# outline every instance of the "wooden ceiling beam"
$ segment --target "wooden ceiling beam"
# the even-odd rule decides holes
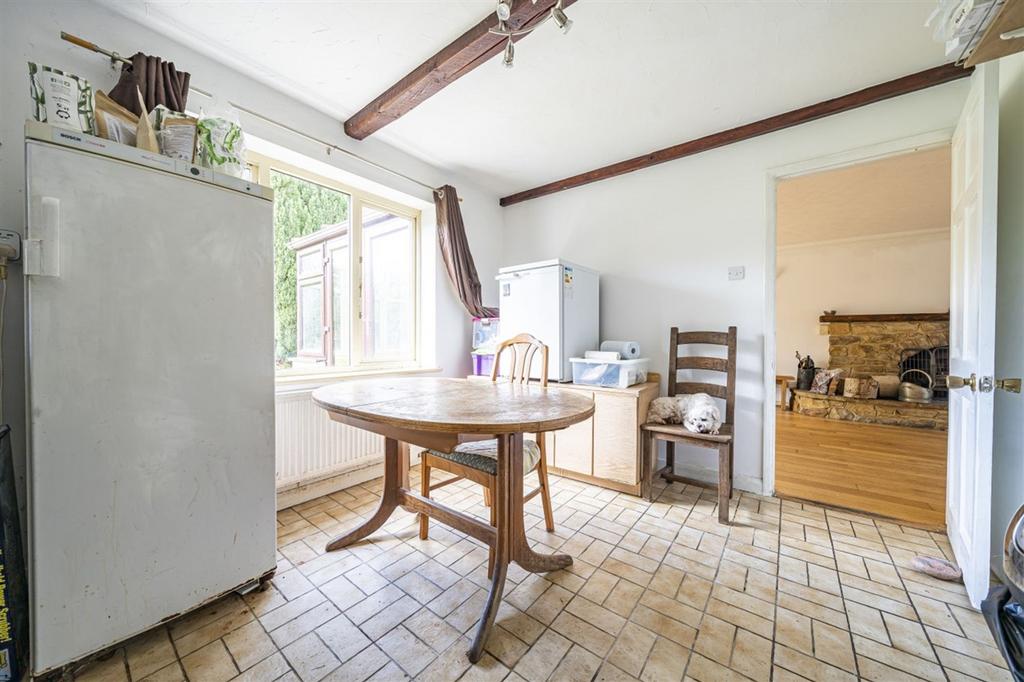
[[[416,68],[344,122],[345,133],[353,138],[361,140],[404,115],[427,99],[503,50],[507,38],[489,32],[498,24],[493,11],[472,28]],[[555,5],[557,0],[514,0],[511,16],[507,23],[514,30],[535,25],[544,19]],[[563,8],[573,4],[576,0],[563,0]],[[526,35],[520,35],[512,39],[517,42]]]
[[[628,173],[774,132],[836,114],[969,76],[973,67],[963,68],[954,64],[946,64],[857,91],[845,95],[689,141],[510,195],[500,199],[500,206],[507,206]]]

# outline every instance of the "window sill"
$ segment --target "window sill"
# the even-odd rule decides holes
[[[275,380],[275,394],[281,394],[308,391],[328,384],[351,379],[438,373],[444,370],[437,367],[427,368],[413,367],[411,368],[377,368],[361,370],[327,371],[276,375]]]

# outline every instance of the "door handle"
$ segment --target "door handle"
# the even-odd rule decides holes
[[[951,389],[959,389],[969,387],[972,392],[977,390],[977,378],[975,373],[973,373],[968,377],[961,377],[953,375],[947,376],[947,387]]]
[[[995,387],[1012,393],[1021,393],[1022,382],[1021,378],[1005,378],[995,380]]]

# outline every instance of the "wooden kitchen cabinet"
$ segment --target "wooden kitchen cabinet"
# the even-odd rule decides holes
[[[549,471],[554,474],[635,495],[640,495],[642,463],[642,444],[639,427],[645,421],[650,402],[659,395],[660,377],[657,373],[648,373],[648,382],[622,389],[568,384],[549,384],[549,389],[572,391],[595,401],[595,412],[592,418],[562,430],[545,434],[546,455]],[[489,377],[470,377],[471,380],[489,380]]]
[[[552,456],[555,468],[587,475],[593,474],[592,454],[593,450],[594,417],[582,422],[575,424],[567,428],[553,433]]]
[[[555,474],[636,495],[640,494],[642,453],[639,426],[645,421],[649,404],[659,393],[658,376],[649,374],[650,381],[624,389],[617,389],[566,384],[549,385],[549,387],[581,393],[594,400],[595,412],[592,418],[561,431],[549,434],[547,443],[549,470]]]

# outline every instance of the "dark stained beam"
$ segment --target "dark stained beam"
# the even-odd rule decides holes
[[[946,64],[880,84],[838,97],[689,141],[510,195],[500,199],[500,206],[507,206],[635,171],[781,130],[832,115],[969,76],[974,68],[962,68],[953,64]]]
[[[819,323],[844,323],[867,322],[900,322],[921,321],[948,322],[951,316],[947,313],[920,313],[898,314],[864,314],[850,315],[828,314],[819,316]]]
[[[503,50],[507,39],[488,30],[497,26],[497,18],[492,12],[471,29],[427,60],[380,95],[343,123],[346,134],[355,139],[363,139],[404,115],[433,95]],[[534,25],[543,20],[555,5],[557,0],[514,0],[508,26],[515,30]],[[573,4],[576,0],[563,0],[563,8]],[[514,37],[516,43],[526,35]]]

